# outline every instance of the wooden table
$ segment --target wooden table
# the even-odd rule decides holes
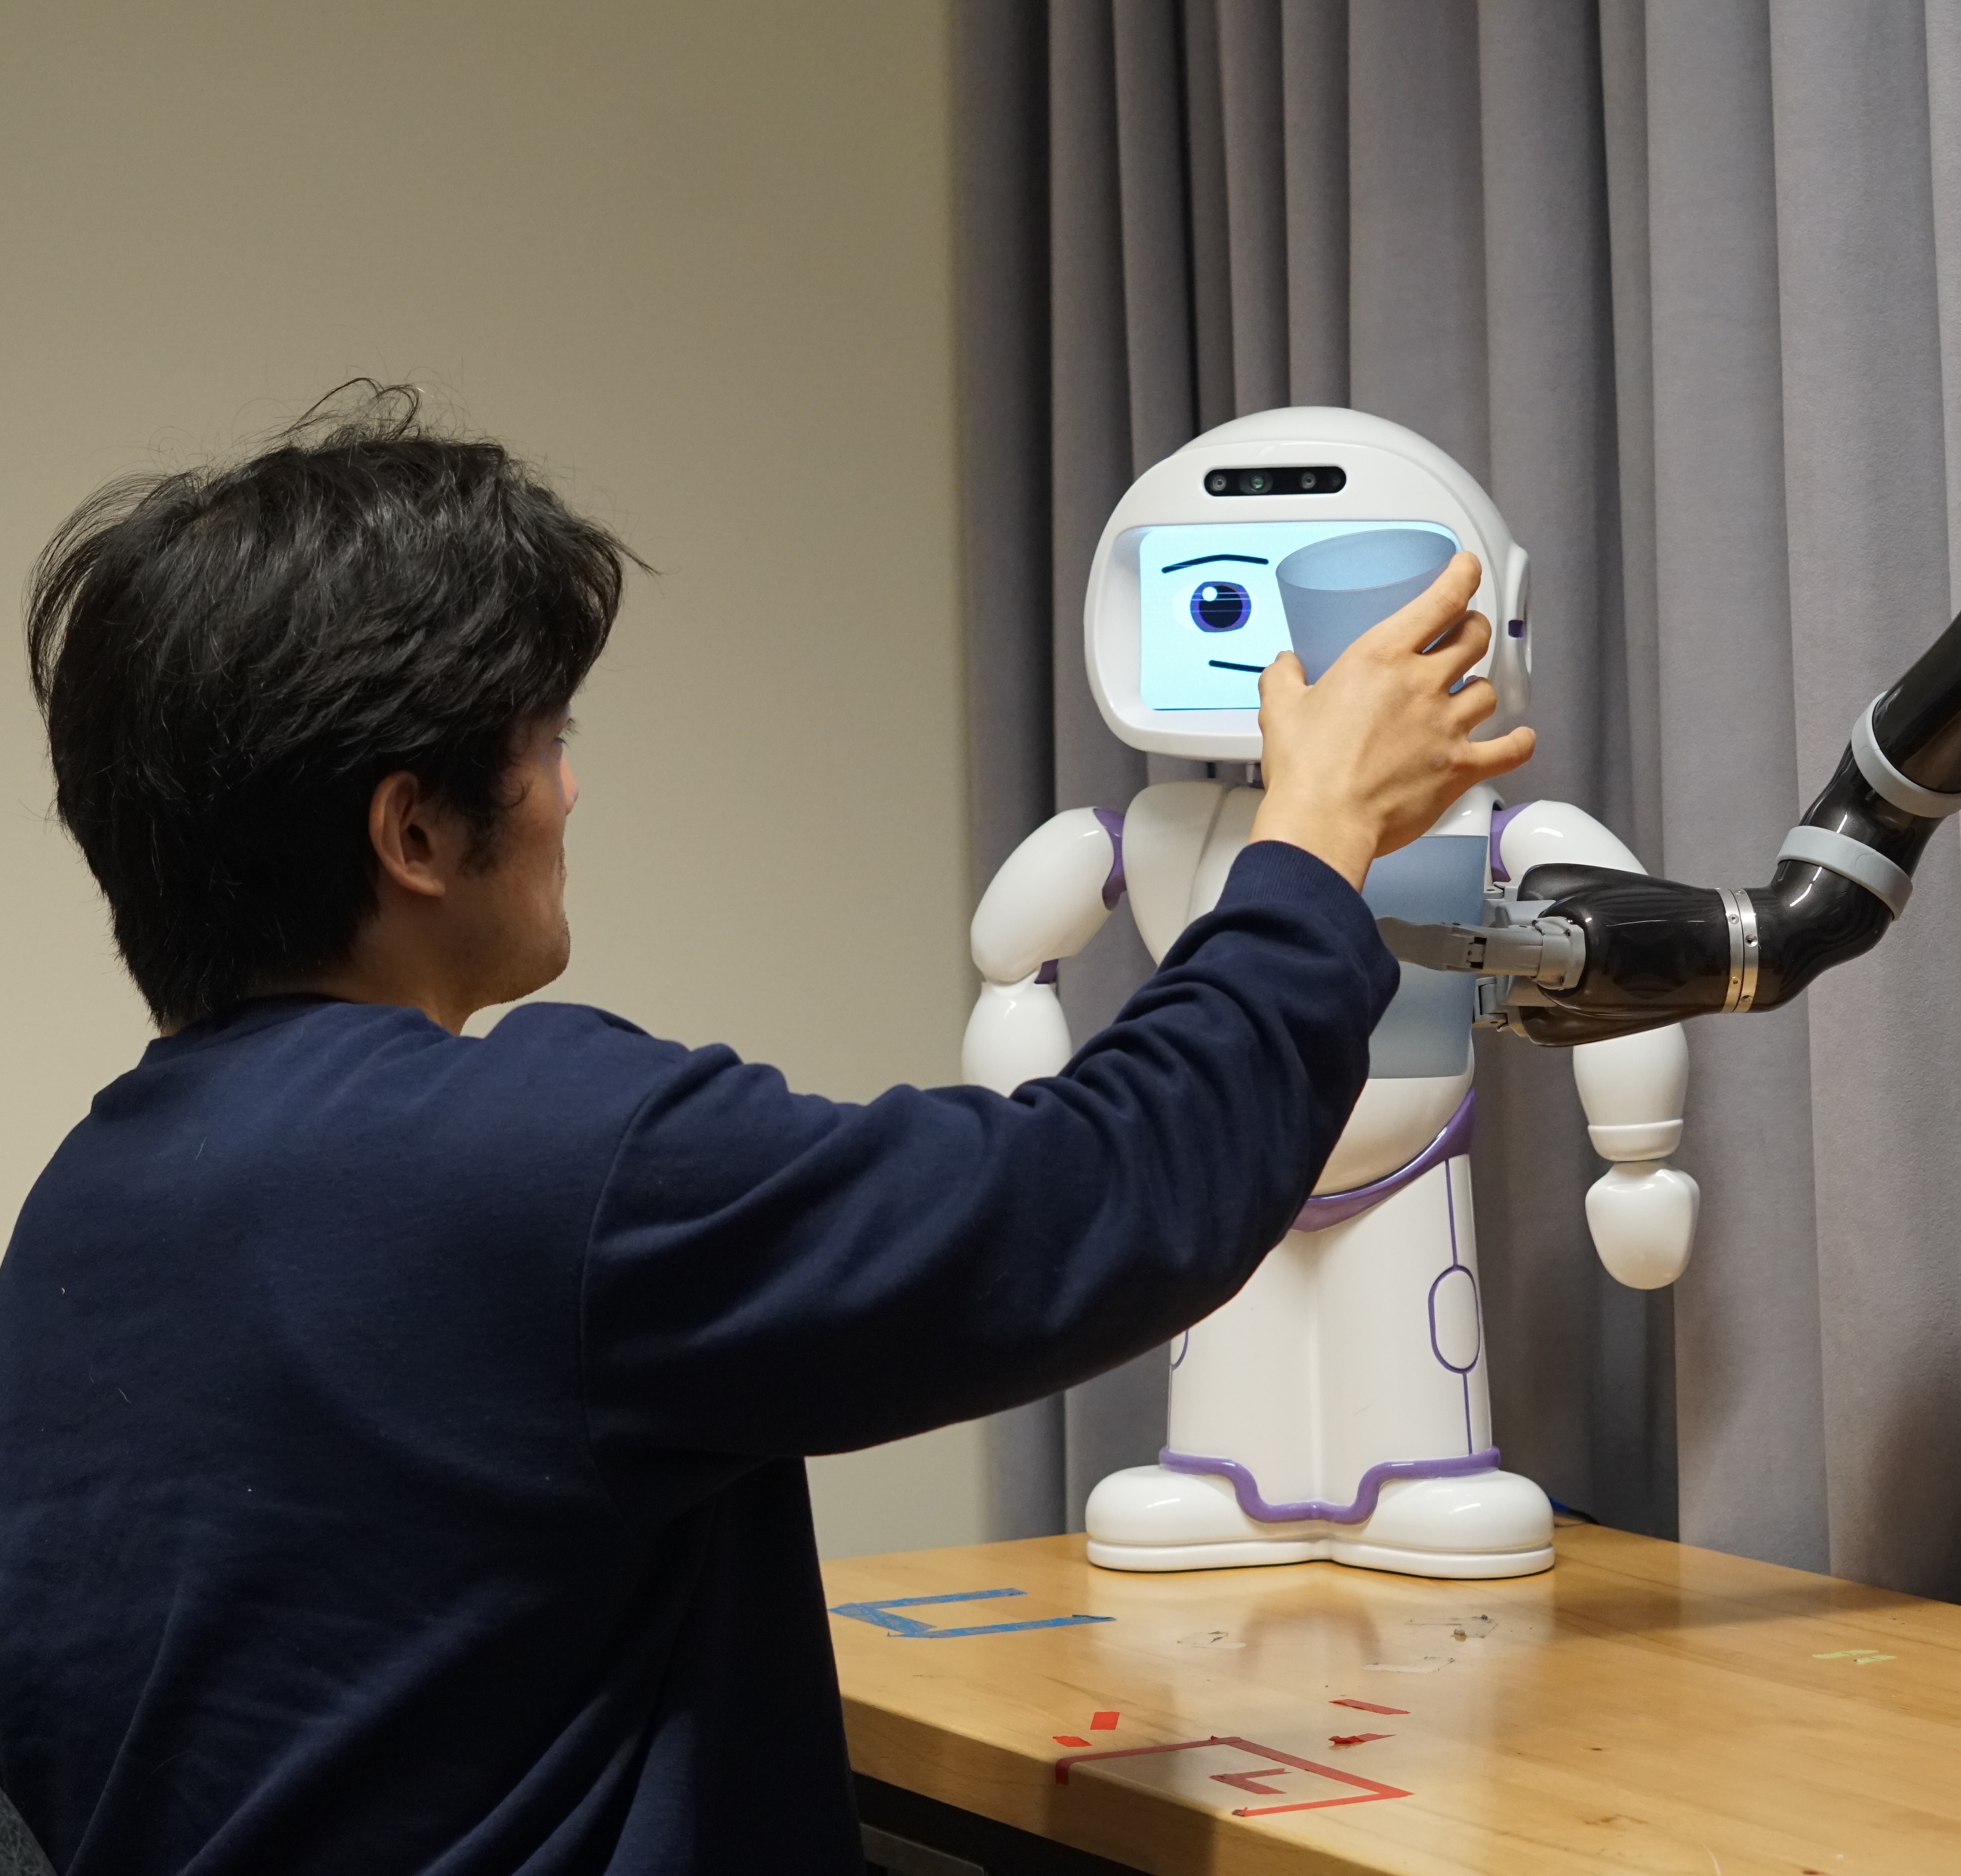
[[[1317,1564],[1175,1574],[1121,1574],[1089,1567],[1076,1536],[834,1562],[824,1572],[854,1768],[877,1780],[1162,1876],[1382,1871],[1411,1876],[1683,1871],[1697,1876],[1954,1876],[1961,1871],[1961,1608],[1596,1527],[1563,1527],[1554,1571],[1514,1581],[1453,1584]]]

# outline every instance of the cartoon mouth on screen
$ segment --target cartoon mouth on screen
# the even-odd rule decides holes
[[[1283,650],[1295,649],[1311,681],[1318,678],[1353,639],[1427,589],[1461,544],[1453,532],[1438,524],[1402,520],[1171,525],[1145,530],[1139,543],[1141,613],[1140,694],[1147,708],[1165,710],[1256,710],[1258,673]]]

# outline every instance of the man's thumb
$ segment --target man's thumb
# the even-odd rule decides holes
[[[1475,764],[1478,780],[1487,780],[1519,767],[1531,758],[1535,749],[1535,732],[1529,726],[1519,726],[1503,736],[1470,744],[1475,756]]]
[[[1261,674],[1259,686],[1263,700],[1267,697],[1269,681],[1283,688],[1291,686],[1307,687],[1304,670],[1296,654],[1290,649],[1280,653]]]

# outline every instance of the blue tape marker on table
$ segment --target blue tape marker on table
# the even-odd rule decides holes
[[[1019,1588],[1004,1587],[968,1592],[888,1599],[882,1601],[849,1603],[833,1607],[831,1613],[877,1626],[902,1638],[953,1638],[1030,1630],[1052,1629],[1111,1621],[1114,1618],[1082,1614],[960,1627],[939,1628],[896,1612],[904,1609],[1019,1597],[1026,1593]]]

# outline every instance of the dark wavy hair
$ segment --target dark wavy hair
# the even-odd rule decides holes
[[[467,820],[480,863],[492,864],[517,739],[568,703],[607,642],[630,554],[609,531],[576,515],[497,442],[432,434],[410,388],[344,385],[260,452],[234,465],[120,480],[90,499],[60,528],[30,579],[27,628],[32,682],[48,732],[59,813],[107,898],[119,952],[160,1025],[172,1029],[215,1013],[262,988],[343,962],[377,898],[366,811],[378,782],[406,769]]]

